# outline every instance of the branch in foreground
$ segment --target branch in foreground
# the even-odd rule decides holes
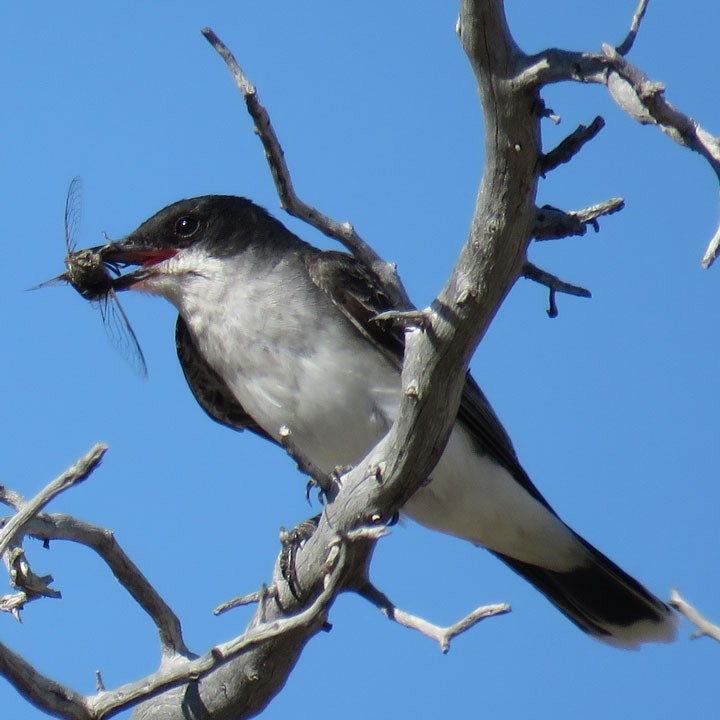
[[[632,19],[631,26],[628,34],[621,44],[617,46],[616,50],[621,55],[627,55],[632,48],[641,24],[649,4],[649,0],[641,0]]]
[[[655,124],[666,134],[681,145],[701,154],[711,167],[720,184],[720,138],[713,136],[691,117],[674,107],[665,97],[665,86],[661,83],[652,81],[637,67],[628,62],[624,57],[634,41],[648,2],[639,3],[629,35],[617,49],[608,44],[603,45],[601,53],[575,52],[551,48],[523,59],[524,66],[515,79],[519,86],[529,89],[538,89],[548,84],[566,81],[590,82],[606,85],[613,99],[620,108],[640,123]],[[702,267],[709,268],[720,254],[720,226],[719,224],[702,259]]]
[[[34,537],[44,540],[61,540],[74,542],[90,548],[95,551],[106,564],[120,583],[152,620],[157,629],[163,656],[168,657],[177,655],[188,656],[192,655],[183,641],[180,620],[140,570],[119,545],[112,532],[106,529],[80,520],[64,514],[41,514],[28,523],[27,532]]]
[[[49,678],[40,673],[19,655],[0,643],[0,675],[4,676],[23,696],[43,711],[56,717],[66,718],[70,720],[96,720],[87,707],[84,696]]]
[[[706,636],[720,642],[720,626],[714,624],[705,619],[696,609],[682,598],[678,590],[673,588],[671,594],[668,604],[684,616],[697,628],[691,637],[696,638]]]
[[[611,93],[618,104],[627,112],[642,121],[632,110],[639,104],[641,108],[641,117],[646,114],[666,134],[679,144],[697,152],[707,160],[720,183],[720,139],[710,134],[688,115],[684,114],[667,101],[664,94],[665,87],[660,83],[651,81],[637,68],[628,62],[613,48],[604,44],[603,51],[611,66],[622,81],[615,83],[615,91]],[[720,227],[719,225],[702,259],[702,266],[707,269],[715,260],[720,252]]]
[[[98,443],[72,466],[60,476],[51,482],[33,498],[26,503],[8,522],[0,532],[0,556],[4,553],[11,541],[22,531],[23,527],[55,497],[70,488],[86,479],[99,464],[107,450],[107,446]]]
[[[559,292],[579,297],[591,298],[590,291],[582,287],[570,284],[536,266],[530,262],[526,262],[523,267],[522,276],[545,286],[549,289],[549,307],[547,311],[549,318],[557,318],[558,312],[555,295]]]
[[[484,176],[470,235],[451,277],[428,315],[428,330],[408,332],[402,380],[404,391],[397,421],[379,445],[343,478],[343,486],[335,501],[326,508],[316,532],[298,552],[297,565],[300,585],[310,593],[317,586],[328,548],[336,537],[368,522],[369,517],[391,517],[429,474],[439,458],[456,414],[469,358],[520,271],[532,228],[539,149],[539,121],[527,125],[537,101],[537,93],[518,92],[512,83],[495,83],[502,69],[517,66],[517,50],[509,34],[500,0],[462,3],[461,37],[479,81],[494,144],[488,152],[499,161]],[[220,666],[206,678],[194,683],[190,699],[186,688],[178,687],[163,694],[162,703],[149,703],[135,711],[138,717],[182,718],[195,711],[207,716],[238,717],[258,713],[280,689],[308,639],[321,630],[325,620],[321,617],[304,631],[276,638]],[[355,588],[366,576],[375,541],[353,542],[342,587]],[[284,583],[277,566],[274,579],[279,593],[275,602],[266,604],[267,617],[277,617],[297,603]],[[495,114],[496,102],[510,110],[499,119]],[[506,154],[505,150],[517,144],[527,152]],[[248,110],[254,112],[254,91],[247,96]],[[373,267],[390,288],[386,274]],[[493,48],[487,48],[486,37],[491,37]],[[379,479],[377,468],[385,469]],[[394,303],[403,310],[403,302]]]
[[[192,681],[197,681],[226,661],[253,647],[284,634],[289,634],[314,622],[317,616],[322,613],[333,599],[344,568],[343,558],[345,553],[343,544],[339,543],[328,557],[322,591],[311,605],[296,615],[283,619],[258,625],[237,638],[216,646],[200,658],[169,663],[153,674],[138,681],[126,684],[112,691],[102,691],[91,697],[82,695],[40,674],[25,661],[0,644],[0,670],[10,682],[37,706],[51,713],[62,717],[87,719],[108,717],[170,688]]]
[[[260,590],[240,596],[231,599],[222,603],[213,610],[213,615],[220,615],[238,607],[245,606],[251,604],[261,604],[265,602],[269,599],[278,597],[276,588],[268,588],[264,584]]]
[[[358,590],[359,594],[381,610],[383,614],[391,620],[407,628],[416,630],[427,637],[437,642],[445,655],[449,650],[452,639],[468,630],[486,618],[511,612],[510,605],[505,603],[479,607],[457,622],[450,626],[446,627],[437,626],[419,617],[399,609],[391,602],[387,596],[369,583]]]
[[[53,581],[53,575],[39,576],[33,572],[26,557],[24,548],[13,543],[2,557],[10,577],[10,583],[13,587],[18,588],[18,592],[4,595],[0,597],[0,611],[10,613],[18,622],[22,622],[20,611],[30,602],[45,597],[57,599],[61,598],[61,592],[49,586]]]
[[[613,198],[581,210],[566,212],[548,205],[537,209],[535,221],[533,228],[533,238],[538,241],[557,239],[573,236],[582,236],[586,234],[588,225],[592,226],[595,232],[599,231],[598,218],[616,213],[624,208],[624,200],[620,198]]]
[[[600,116],[596,116],[589,126],[580,123],[577,129],[563,140],[557,147],[540,157],[539,164],[539,171],[542,176],[555,169],[560,165],[568,162],[582,149],[584,145],[595,137],[605,125],[604,119]]]
[[[299,198],[295,191],[283,151],[266,109],[260,102],[256,88],[249,80],[232,53],[211,28],[203,28],[202,34],[225,61],[236,85],[244,97],[248,111],[254,121],[256,131],[262,143],[282,206],[288,213],[303,220],[330,237],[339,241],[381,279],[394,305],[398,307],[408,307],[412,305],[393,264],[386,262],[363,240],[350,223],[340,223],[325,215]]]
[[[42,597],[61,598],[61,592],[49,586],[53,581],[52,575],[39,576],[32,571],[21,543],[31,521],[53,498],[86,479],[99,464],[107,449],[103,444],[96,444],[90,451],[60,476],[48,484],[31,500],[27,501],[18,493],[3,487],[0,493],[0,501],[16,510],[15,514],[0,527],[0,554],[9,574],[11,585],[19,589],[16,593],[3,595],[0,599],[0,611],[11,613],[17,621],[21,622],[20,612],[27,603]]]

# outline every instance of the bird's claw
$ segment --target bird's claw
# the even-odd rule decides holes
[[[289,531],[281,530],[280,537],[282,547],[279,564],[280,571],[292,595],[298,602],[302,602],[301,591],[297,575],[296,560],[297,552],[302,546],[314,533],[319,523],[320,514],[301,523]]]

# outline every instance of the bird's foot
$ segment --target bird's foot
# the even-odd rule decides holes
[[[297,552],[302,546],[314,533],[319,523],[320,514],[302,522],[288,532],[282,527],[280,534],[280,539],[282,547],[279,566],[282,575],[285,580],[292,595],[298,602],[302,602],[301,591],[297,575],[296,560]]]

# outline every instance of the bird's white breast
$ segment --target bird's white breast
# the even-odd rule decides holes
[[[194,258],[193,272],[175,276],[175,282],[146,289],[167,296],[180,310],[206,360],[224,379],[246,411],[271,436],[279,439],[281,427],[290,428],[296,446],[316,465],[328,472],[338,466],[351,465],[360,460],[395,421],[401,384],[397,369],[339,313],[328,297],[312,283],[301,260],[292,254],[269,265],[266,257],[259,261],[248,252],[237,258]],[[569,529],[519,485],[509,472],[475,448],[466,430],[456,425],[432,478],[406,505],[403,511],[423,524],[530,563],[564,571],[578,564],[584,551]]]
[[[337,465],[356,463],[390,426],[398,403],[399,378],[395,369],[373,346],[365,341],[345,319],[333,316],[337,312],[328,297],[311,282],[303,266],[294,255],[270,268],[252,262],[246,255],[241,259],[208,260],[202,275],[187,280],[180,309],[206,359],[225,380],[247,412],[275,439],[284,425],[290,429],[295,443],[317,464],[329,472]]]

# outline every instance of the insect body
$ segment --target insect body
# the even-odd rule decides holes
[[[66,272],[38,287],[43,287],[61,282],[71,285],[84,299],[96,303],[99,307],[105,328],[113,343],[130,363],[135,371],[143,377],[147,375],[146,363],[138,341],[113,287],[114,277],[120,274],[119,267],[114,263],[103,260],[103,251],[112,244],[93,250],[76,250],[76,235],[79,228],[81,181],[79,177],[75,177],[70,184],[66,201],[64,218],[66,255],[65,260]]]
[[[99,299],[114,292],[112,283],[113,279],[107,267],[103,261],[101,253],[90,250],[82,250],[78,251],[69,251],[65,259],[65,263],[67,270],[63,278],[84,298],[91,301]]]

